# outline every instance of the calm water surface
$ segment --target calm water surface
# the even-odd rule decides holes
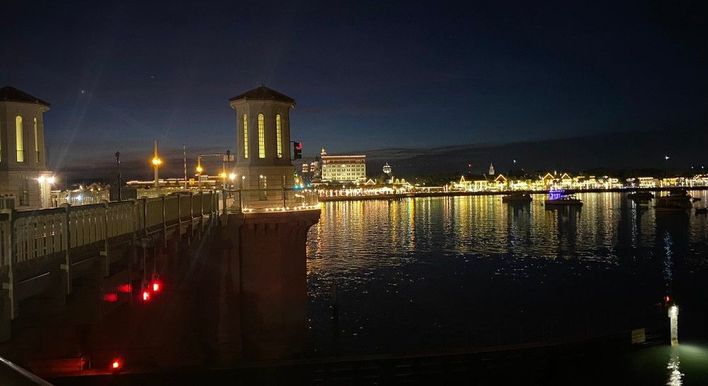
[[[663,323],[666,318],[660,304],[663,297],[670,294],[680,306],[680,337],[683,342],[702,342],[708,337],[708,218],[693,214],[656,214],[653,208],[638,208],[621,193],[590,193],[578,195],[585,201],[582,209],[545,210],[542,196],[535,196],[532,205],[513,207],[502,203],[499,196],[477,196],[324,203],[320,222],[311,229],[307,246],[310,317],[314,353],[326,355],[361,353],[422,352],[453,348],[505,345],[534,342],[558,342],[616,333]],[[631,360],[637,367],[652,366],[670,382],[672,361],[678,360],[679,351],[662,346],[637,355]],[[700,343],[684,347],[684,363],[694,354],[706,356],[706,346]],[[694,375],[680,371],[679,383],[708,370],[705,366],[692,367]],[[690,192],[703,199],[695,205],[703,207],[708,199],[705,191]],[[647,365],[650,357],[657,365]]]

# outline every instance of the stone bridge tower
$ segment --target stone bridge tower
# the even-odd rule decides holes
[[[264,86],[260,86],[230,99],[230,105],[236,111],[237,129],[236,173],[241,180],[241,188],[246,189],[278,189],[283,187],[290,188],[294,185],[294,168],[291,163],[289,111],[295,104],[294,99],[274,90]]]
[[[8,199],[3,199],[3,207],[8,206],[6,201],[14,201],[14,207],[21,208],[36,208],[50,206],[50,189],[54,179],[51,173],[47,170],[44,137],[43,114],[49,110],[49,103],[13,87],[7,87],[0,88],[0,194]]]

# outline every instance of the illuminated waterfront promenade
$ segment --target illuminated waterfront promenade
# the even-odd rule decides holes
[[[323,189],[318,189],[319,201],[377,200],[378,199],[397,199],[409,197],[438,197],[461,196],[504,195],[516,192],[524,192],[538,194],[545,194],[554,188],[531,190],[510,190],[512,189],[498,190],[493,189],[485,190],[466,190],[446,189],[446,187],[412,187],[408,189],[404,188],[393,188],[383,189],[379,188]],[[580,193],[623,192],[646,191],[667,192],[679,188],[695,190],[704,190],[708,189],[707,185],[695,186],[680,186],[654,187],[656,188],[643,187],[621,187],[599,188],[576,188],[564,189],[569,193]]]

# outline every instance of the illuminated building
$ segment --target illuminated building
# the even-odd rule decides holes
[[[489,170],[488,169],[488,174],[489,176],[493,176],[495,175],[495,171],[494,167],[492,163],[490,163]]]
[[[7,208],[30,208],[47,207],[51,205],[50,187],[55,183],[55,179],[51,172],[47,170],[44,136],[43,114],[49,110],[49,103],[12,87],[2,87],[0,91],[0,194],[2,198],[2,207]]]
[[[391,166],[386,162],[382,169],[384,174],[389,175],[391,174],[392,170]]]
[[[236,112],[237,129],[236,162],[235,174],[242,177],[242,188],[247,189],[275,189],[283,187],[292,187],[294,183],[294,168],[291,163],[289,114],[290,110],[296,103],[293,99],[281,93],[264,86],[260,86],[230,99],[230,105]]]
[[[366,155],[328,155],[323,147],[321,153],[321,176],[322,182],[352,182],[350,183],[363,182],[366,180]]]

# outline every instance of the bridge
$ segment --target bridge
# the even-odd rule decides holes
[[[193,239],[201,237],[220,221],[226,223],[230,217],[233,226],[242,224],[245,216],[255,218],[262,214],[269,214],[305,211],[319,211],[316,192],[280,188],[276,189],[202,191],[182,191],[134,200],[77,206],[66,205],[56,208],[33,210],[4,210],[0,215],[0,280],[2,284],[2,299],[0,315],[0,340],[11,339],[11,322],[19,317],[19,305],[25,300],[42,293],[51,293],[60,305],[64,302],[64,298],[74,292],[74,280],[89,276],[109,278],[117,272],[126,269],[126,261],[150,247],[167,251],[168,247],[177,248],[182,241],[188,247]],[[145,266],[143,270],[146,278],[151,267]]]

